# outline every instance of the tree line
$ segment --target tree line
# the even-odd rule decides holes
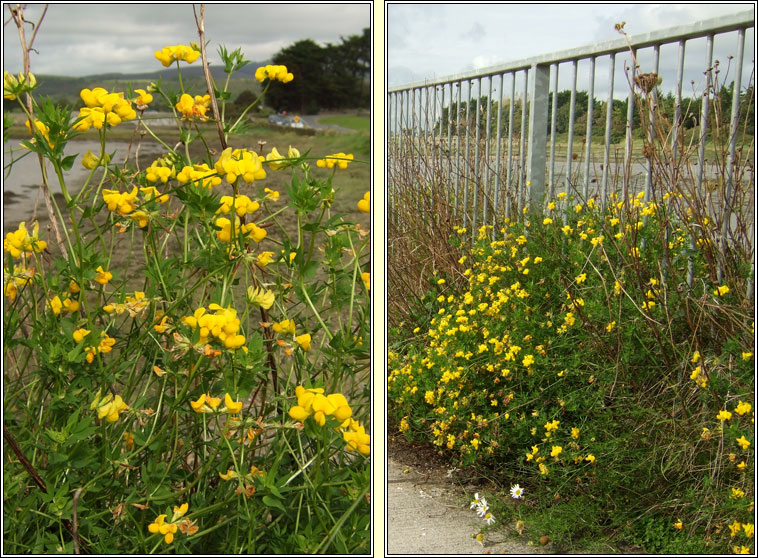
[[[314,114],[323,109],[331,110],[349,108],[369,108],[370,102],[371,37],[369,28],[365,28],[361,35],[342,37],[340,43],[321,46],[310,39],[301,40],[279,51],[272,59],[272,64],[285,65],[296,78],[287,84],[276,82],[272,83],[265,97],[265,105],[277,110],[297,111],[306,114]]]
[[[490,108],[489,132],[492,138],[497,132],[499,101],[483,96],[478,99],[472,99],[469,107],[466,101],[443,108],[441,116],[433,123],[436,130],[442,125],[443,135],[447,135],[447,124],[449,120],[451,134],[465,133],[467,128],[472,134],[476,133],[476,112],[479,105],[479,137],[487,137],[487,109],[488,103]],[[709,120],[718,117],[719,122],[729,124],[731,117],[734,81],[728,86],[724,85],[709,98]],[[682,98],[679,121],[682,128],[688,130],[698,127],[701,116],[703,96]],[[611,143],[618,143],[625,138],[629,99],[613,99],[612,112]],[[568,134],[570,122],[571,90],[557,92],[556,105],[556,134]],[[754,127],[754,89],[752,83],[740,96],[739,124],[752,135]],[[589,103],[588,93],[584,91],[575,91],[575,108],[574,131],[576,137],[583,137],[586,131]],[[593,112],[592,117],[593,139],[597,141],[604,138],[608,102],[593,99]],[[665,94],[658,88],[657,95],[658,113],[670,123],[674,121],[676,100],[672,92]],[[523,104],[521,99],[515,99],[513,109],[513,135],[518,136],[521,130]],[[510,100],[504,98],[500,123],[501,137],[506,137],[509,132]],[[641,97],[635,93],[632,127],[636,136],[641,134],[639,109]],[[553,93],[549,92],[548,104],[547,133],[551,131],[553,103]],[[467,108],[469,115],[469,125],[465,124]]]

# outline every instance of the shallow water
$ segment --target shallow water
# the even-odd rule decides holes
[[[42,176],[38,156],[20,146],[20,139],[12,138],[3,144],[3,227],[6,232],[15,228],[20,221],[31,221],[35,216],[35,204],[37,207],[37,215],[45,214],[46,210],[40,187]],[[64,150],[65,156],[78,154],[71,169],[62,173],[69,194],[74,194],[80,190],[91,171],[81,166],[82,156],[90,150],[94,153],[99,153],[99,142],[91,140],[69,141]],[[143,142],[140,148],[139,161],[142,169],[148,166],[161,152],[161,147],[156,143]],[[115,152],[114,161],[123,163],[130,143],[122,141],[109,141],[106,147],[109,154]],[[46,163],[46,171],[51,193],[62,201],[62,195],[60,185],[51,164]],[[102,169],[97,169],[92,179],[95,184],[102,178]],[[130,161],[134,161],[136,146],[132,146]]]

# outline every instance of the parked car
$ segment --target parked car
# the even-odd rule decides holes
[[[285,127],[296,128],[304,128],[304,124],[298,115],[293,116],[284,113],[280,114],[273,114],[268,117],[269,123]]]

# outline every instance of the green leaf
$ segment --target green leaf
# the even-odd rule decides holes
[[[78,154],[74,154],[63,158],[60,163],[62,169],[67,171],[71,169],[75,160],[76,160]]]

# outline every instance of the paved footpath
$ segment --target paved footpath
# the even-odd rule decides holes
[[[528,545],[524,542],[508,539],[498,532],[490,531],[483,546],[472,538],[471,534],[477,534],[484,523],[469,506],[461,490],[451,481],[445,482],[438,477],[434,478],[409,465],[404,465],[389,458],[387,488],[388,515],[387,522],[387,554],[433,554],[437,555],[452,554],[514,554],[518,555],[544,553],[543,549]]]

